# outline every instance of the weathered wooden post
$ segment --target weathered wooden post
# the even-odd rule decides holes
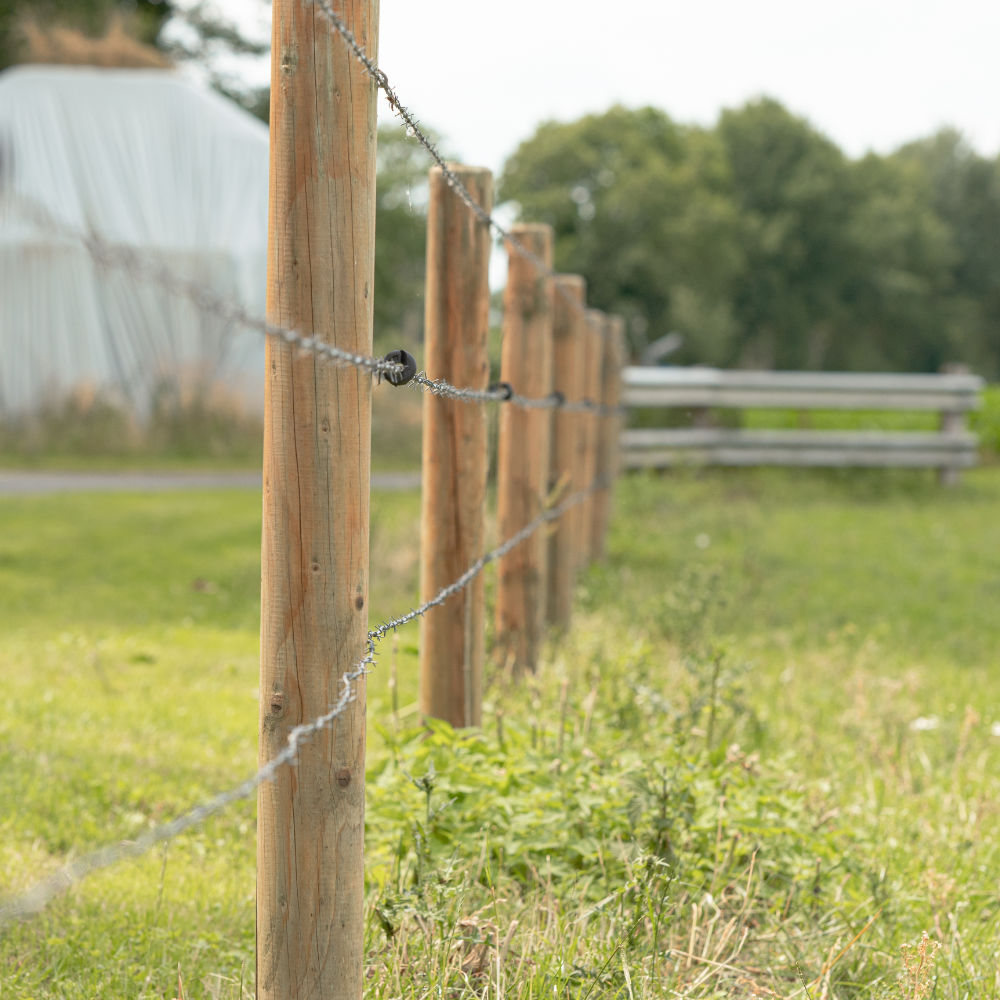
[[[584,380],[583,397],[591,402],[600,403],[606,315],[597,309],[587,309],[585,313],[583,361],[584,367]],[[586,412],[579,415],[580,429],[578,444],[580,451],[581,487],[586,488],[594,484],[597,474],[598,434],[600,418],[596,412]],[[578,566],[582,568],[590,564],[595,556],[593,549],[594,495],[592,494],[580,503]]]
[[[560,393],[568,401],[579,401],[584,393],[583,334],[583,316],[586,281],[579,275],[558,275],[555,279],[553,322],[553,390]],[[580,535],[574,529],[578,507],[573,507],[553,524],[549,538],[547,620],[558,627],[566,627],[570,622],[576,561],[574,552]],[[576,453],[581,413],[569,410],[557,410],[553,416],[549,485],[561,497],[582,488]]]
[[[431,378],[443,378],[455,385],[486,389],[489,379],[488,337],[489,319],[488,271],[491,243],[489,228],[457,197],[439,166],[431,170],[428,216],[425,313],[425,363]],[[428,393],[424,395],[421,557],[421,595],[426,601],[458,577],[484,552],[487,469],[487,415],[484,406],[443,399]],[[482,575],[422,618],[420,650],[420,704],[423,714],[446,720],[458,728],[481,724],[482,674],[485,651],[485,607]],[[449,165],[475,200],[488,212],[492,209],[492,175],[487,169]]]
[[[267,343],[264,450],[259,758],[264,763],[285,747],[290,728],[326,713],[342,694],[342,679],[366,653],[368,572],[371,374],[354,368],[338,368],[271,338]],[[305,331],[354,353],[371,354],[374,250],[376,87],[313,3],[302,0],[275,0],[273,13],[267,317],[273,323]],[[301,745],[296,764],[260,786],[258,800],[257,905],[257,997],[278,1000],[359,1000],[362,994],[365,687],[361,677],[354,682],[355,698],[329,727]],[[377,54],[378,0],[337,0],[337,11],[371,57]]]
[[[518,394],[530,398],[548,397],[552,391],[552,228],[541,224],[521,224],[511,229],[515,240],[542,261],[549,275],[534,262],[510,247],[507,285],[505,290],[501,376]],[[548,491],[551,409],[505,406],[501,408],[498,441],[498,484],[497,513],[499,538],[509,538],[541,513]],[[543,634],[545,615],[547,542],[543,531],[536,532],[499,560],[496,605],[497,654],[516,671],[536,669]]]
[[[591,550],[594,559],[604,559],[607,533],[610,521],[613,484],[619,473],[620,463],[620,440],[623,421],[617,411],[621,397],[622,368],[625,356],[625,322],[620,316],[607,316],[605,323],[605,335],[603,343],[600,402],[608,411],[599,417],[596,476],[603,481],[593,496],[594,516]]]

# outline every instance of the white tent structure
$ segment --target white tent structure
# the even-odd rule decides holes
[[[192,301],[128,270],[95,261],[82,241],[68,233],[93,234],[109,247],[133,251],[136,259],[166,266],[184,278],[206,283],[217,296],[242,305],[252,314],[263,316],[267,235],[268,127],[223,97],[167,70],[110,70],[85,67],[25,66],[0,73],[0,413],[26,413],[47,399],[80,386],[118,393],[141,413],[164,380],[203,385],[221,381],[254,405],[262,407],[263,344],[260,336],[195,307]]]

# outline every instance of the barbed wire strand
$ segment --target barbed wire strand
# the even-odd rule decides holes
[[[356,698],[355,682],[376,664],[376,645],[384,637],[427,613],[464,589],[483,569],[604,485],[601,479],[544,511],[505,542],[481,556],[462,575],[423,604],[401,616],[390,618],[367,633],[367,654],[340,677],[341,695],[329,711],[309,722],[294,727],[288,734],[286,747],[242,783],[216,795],[173,820],[157,825],[134,840],[103,847],[71,862],[24,893],[0,905],[0,927],[41,911],[51,900],[92,874],[127,859],[141,856],[160,843],[172,840],[235,802],[250,797],[263,782],[271,780],[282,766],[296,763],[301,745],[332,724]],[[279,340],[336,365],[350,366],[376,374],[397,374],[404,368],[400,363],[354,353],[252,315],[238,303],[230,303],[205,284],[182,277],[166,265],[127,246],[111,246],[95,234],[75,231],[47,216],[45,226],[79,241],[98,265],[120,267],[190,301],[197,309],[226,323],[239,325]],[[368,56],[327,0],[315,0],[316,5],[385,95],[390,106],[407,125],[407,132],[418,139],[440,168],[448,184],[479,219],[546,277],[557,277],[551,267],[496,221],[472,196],[395,93],[385,74]],[[557,394],[537,400],[521,396],[508,387],[485,390],[456,387],[443,380],[431,380],[421,373],[412,380],[419,388],[439,396],[470,402],[510,402],[519,406],[615,413],[619,411],[588,400],[566,402]],[[585,309],[566,294],[566,301],[594,326]]]
[[[447,183],[474,215],[509,245],[518,255],[532,263],[541,274],[554,280],[558,275],[542,258],[527,247],[496,220],[494,216],[478,203],[449,165],[433,141],[428,137],[411,111],[404,106],[394,88],[390,85],[387,75],[367,53],[343,20],[334,10],[329,0],[312,0],[315,5],[343,40],[354,56],[383,93],[391,109],[406,125],[407,133],[421,144],[440,168]],[[573,310],[581,314],[587,324],[604,336],[605,332],[600,324],[594,322],[588,314],[588,310],[567,293],[556,281],[555,290]]]
[[[308,335],[270,322],[249,312],[241,305],[227,300],[205,283],[184,277],[160,260],[127,245],[112,245],[93,232],[82,231],[57,221],[45,207],[33,199],[6,195],[3,200],[19,205],[27,218],[45,231],[80,243],[98,266],[119,268],[139,279],[152,282],[170,293],[187,299],[203,314],[223,323],[246,327],[266,337],[273,337],[305,353],[311,354],[338,367],[347,366],[369,371],[373,375],[390,377],[401,373],[405,366],[399,362],[350,352],[332,345],[313,335]],[[539,398],[525,397],[508,388],[483,390],[456,386],[443,379],[430,379],[421,371],[408,384],[438,396],[466,402],[507,403],[524,408],[546,408],[613,415],[622,412],[622,408],[611,408],[589,400],[567,401],[555,395]]]
[[[135,839],[100,848],[66,864],[52,875],[38,882],[22,894],[0,903],[0,927],[38,914],[55,898],[90,875],[125,860],[143,856],[158,844],[172,840],[239,800],[250,797],[264,781],[272,780],[282,766],[296,764],[300,747],[335,721],[357,697],[355,682],[376,665],[376,646],[390,631],[394,632],[442,604],[465,588],[486,566],[505,555],[535,532],[605,485],[605,480],[597,478],[588,486],[543,511],[514,535],[480,557],[459,577],[426,602],[402,615],[388,619],[369,631],[366,638],[366,654],[340,677],[341,692],[336,702],[327,712],[309,722],[296,726],[289,732],[285,748],[245,781],[212,797],[173,820],[155,826]]]

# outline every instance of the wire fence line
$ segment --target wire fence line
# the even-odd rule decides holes
[[[150,282],[188,301],[205,316],[228,325],[241,326],[280,341],[337,367],[353,367],[387,379],[393,385],[409,384],[434,395],[467,402],[506,403],[523,408],[543,408],[614,415],[624,411],[620,408],[609,408],[590,400],[566,400],[558,394],[539,398],[524,397],[505,384],[485,390],[456,386],[443,379],[430,379],[424,371],[411,375],[403,362],[391,359],[395,352],[381,358],[347,351],[312,335],[272,323],[219,294],[210,285],[184,276],[149,252],[141,252],[131,245],[111,244],[92,231],[80,230],[56,220],[46,208],[32,199],[0,192],[0,205],[15,204],[28,219],[45,231],[81,244],[98,267],[119,269],[140,281]]]
[[[543,259],[527,247],[495,219],[471,194],[449,165],[434,142],[428,137],[411,111],[404,106],[394,88],[390,85],[387,75],[365,51],[341,17],[335,12],[329,0],[311,0],[341,38],[354,56],[383,93],[389,106],[405,124],[407,133],[424,147],[441,171],[447,183],[474,215],[520,256],[534,265],[537,270],[546,277],[555,279],[558,275]],[[581,314],[587,324],[604,335],[600,325],[593,322],[586,310],[556,282],[555,291],[573,310]]]
[[[172,840],[238,801],[251,797],[260,785],[274,778],[281,767],[297,763],[300,747],[332,724],[357,697],[356,682],[376,665],[377,645],[391,632],[395,632],[462,591],[491,563],[504,556],[545,525],[558,519],[567,511],[607,484],[600,476],[587,487],[546,508],[520,530],[481,556],[459,577],[421,605],[401,615],[389,618],[367,632],[365,655],[342,674],[339,681],[340,695],[327,712],[290,730],[283,750],[260,767],[257,772],[237,785],[215,795],[172,820],[152,827],[134,840],[124,841],[98,849],[68,863],[24,892],[0,903],[0,928],[39,913],[54,899],[90,875],[128,859],[141,857],[158,845]]]
[[[621,415],[626,409],[620,406],[613,407],[587,399],[567,401],[561,392],[554,392],[547,397],[533,398],[525,397],[515,392],[509,383],[501,382],[485,390],[458,388],[443,380],[431,380],[423,373],[418,373],[411,382],[415,387],[438,396],[458,401],[471,402],[507,402],[525,409],[548,409],[572,412],[590,412],[605,416]]]
[[[488,565],[609,483],[600,476],[587,486],[546,508],[510,538],[476,559],[462,575],[418,607],[381,623],[366,634],[364,655],[339,677],[339,698],[325,713],[290,729],[284,749],[244,781],[213,796],[170,821],[154,826],[135,839],[103,847],[69,862],[22,893],[0,903],[0,927],[41,912],[49,902],[90,875],[128,859],[142,856],[159,844],[170,841],[238,801],[251,797],[263,782],[273,780],[283,765],[295,766],[301,747],[332,724],[357,697],[357,681],[375,667],[378,642],[464,590]],[[521,407],[616,415],[623,411],[589,399],[567,401],[558,391],[540,399],[522,396],[507,382],[483,390],[457,386],[415,371],[415,362],[401,351],[382,358],[349,352],[315,336],[272,323],[218,294],[211,286],[181,275],[155,256],[127,245],[109,243],[93,231],[81,231],[58,221],[39,203],[0,190],[0,204],[18,204],[27,217],[44,230],[80,243],[98,266],[118,268],[137,279],[152,282],[192,303],[202,313],[221,322],[251,329],[336,366],[355,367],[399,386],[408,382],[419,390],[457,401],[477,403],[509,403]],[[313,0],[406,124],[408,133],[417,138],[442,170],[448,184],[479,219],[546,277],[555,278],[554,270],[494,219],[471,195],[393,90],[384,72],[370,59],[327,0]],[[592,326],[601,327],[556,283],[556,290]]]

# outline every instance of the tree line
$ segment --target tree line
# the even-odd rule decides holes
[[[616,108],[569,123],[544,123],[509,158],[499,182],[500,199],[517,202],[521,216],[555,226],[557,268],[585,275],[592,305],[627,316],[633,352],[673,330],[683,335],[683,346],[670,360],[728,366],[798,369],[933,371],[956,361],[994,379],[1000,372],[1000,161],[980,156],[952,129],[906,145],[891,154],[850,159],[830,140],[773,99],[761,99],[722,113],[713,129],[677,124],[662,110]]]

